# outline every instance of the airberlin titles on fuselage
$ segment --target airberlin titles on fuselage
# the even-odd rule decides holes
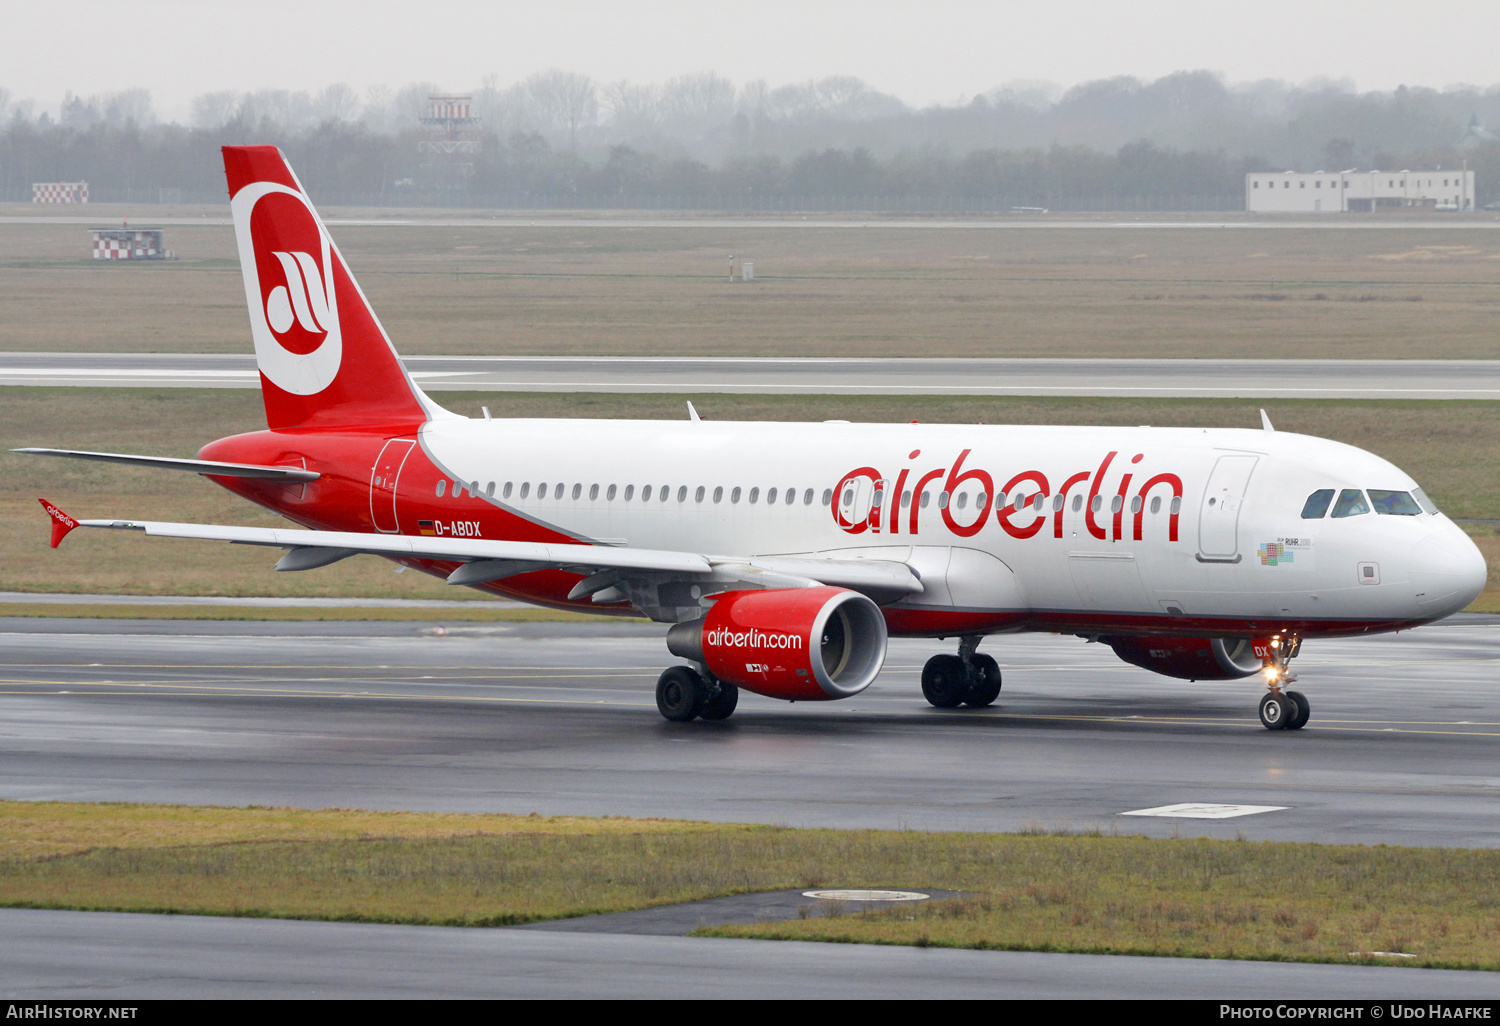
[[[1145,454],[1132,455],[1116,482],[1110,482],[1110,470],[1120,453],[1110,450],[1095,469],[1079,471],[1063,477],[1055,492],[1046,473],[1031,468],[1012,475],[996,492],[996,476],[981,468],[965,468],[972,449],[963,449],[950,466],[923,471],[904,466],[893,480],[877,468],[864,466],[844,474],[834,492],[832,515],[839,528],[849,534],[879,533],[919,535],[931,485],[938,484],[937,514],[947,531],[964,539],[979,534],[993,511],[1001,528],[1012,537],[1025,540],[1042,532],[1050,519],[1054,538],[1063,538],[1065,513],[1082,511],[1085,528],[1097,540],[1122,540],[1129,529],[1132,540],[1142,540],[1146,511],[1159,512],[1163,501],[1168,505],[1168,540],[1178,542],[1183,483],[1179,475],[1167,471],[1144,476],[1138,471]],[[866,486],[872,490],[868,513],[855,516],[851,507],[864,505],[849,489]],[[966,508],[970,493],[961,489],[970,481],[977,485],[972,512]],[[922,450],[912,450],[907,460],[917,460]]]

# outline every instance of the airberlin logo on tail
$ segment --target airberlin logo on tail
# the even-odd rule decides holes
[[[266,303],[266,313],[269,326],[279,336],[287,334],[295,322],[307,333],[325,335],[332,322],[327,293],[316,262],[310,254],[303,252],[291,253],[274,251],[273,256],[279,260],[285,273],[286,284],[277,286],[271,290]]]
[[[314,395],[326,389],[338,375],[343,353],[334,264],[337,256],[313,209],[301,193],[283,184],[257,181],[238,190],[231,202],[259,370],[273,385],[296,395]]]

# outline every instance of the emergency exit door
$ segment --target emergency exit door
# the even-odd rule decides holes
[[[1211,473],[1200,510],[1198,560],[1212,562],[1239,562],[1237,529],[1241,510],[1251,476],[1259,458],[1253,455],[1225,455],[1218,459]]]
[[[401,469],[415,442],[411,439],[392,439],[385,444],[372,470],[370,485],[370,501],[371,519],[376,531],[384,533],[395,533],[399,530],[395,507],[397,486]]]

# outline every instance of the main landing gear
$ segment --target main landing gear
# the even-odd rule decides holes
[[[715,680],[690,667],[678,665],[670,667],[659,676],[656,691],[656,701],[661,715],[670,721],[685,722],[698,718],[706,720],[724,720],[735,711],[738,699],[738,687],[731,683]]]
[[[1263,674],[1269,690],[1260,701],[1259,714],[1263,726],[1270,730],[1298,730],[1305,726],[1310,716],[1310,703],[1303,693],[1284,688],[1298,679],[1288,669],[1290,661],[1300,651],[1300,639],[1277,637],[1269,639]]]
[[[930,704],[938,708],[949,709],[964,705],[974,708],[989,706],[998,698],[1002,687],[1001,673],[995,658],[975,652],[981,638],[974,636],[961,638],[958,655],[941,654],[933,657],[924,665],[921,681],[924,696]]]

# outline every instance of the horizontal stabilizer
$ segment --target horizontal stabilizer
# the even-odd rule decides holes
[[[31,447],[10,450],[17,453],[45,455],[164,469],[184,470],[212,476],[270,479],[301,483],[317,480],[321,474],[303,468],[270,466],[212,461]]]

